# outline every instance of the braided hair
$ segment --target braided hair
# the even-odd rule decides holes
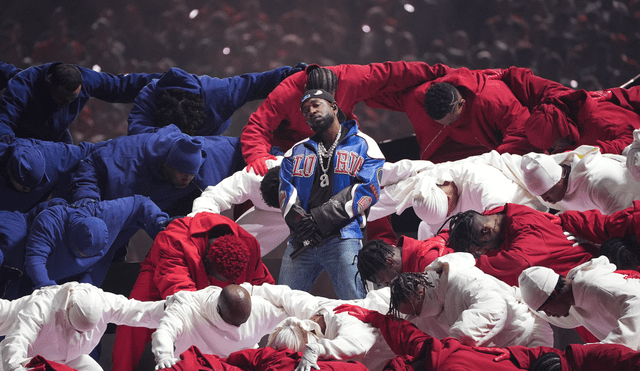
[[[414,296],[418,296],[420,288],[431,288],[435,286],[431,283],[423,273],[411,272],[399,274],[392,282],[390,286],[390,302],[389,313],[396,319],[400,318],[399,306],[405,301]]]
[[[178,88],[163,90],[158,92],[156,98],[156,105],[158,108],[153,117],[156,127],[164,127],[174,123],[183,133],[193,136],[197,135],[197,131],[204,125],[204,121],[206,117],[204,99],[200,94],[191,93]]]
[[[366,292],[367,290],[367,281],[375,282],[376,274],[387,267],[386,258],[394,254],[392,247],[384,241],[380,239],[376,239],[367,242],[359,251],[357,255],[357,265],[356,282],[359,275]]]
[[[607,240],[602,243],[599,250],[599,256],[606,256],[610,262],[616,265],[619,270],[636,270],[639,264],[638,259],[638,252],[640,252],[640,246],[635,235],[622,238],[620,237],[614,237]]]
[[[334,95],[338,88],[338,78],[332,70],[326,68],[320,67],[314,68],[308,68],[307,70],[308,74],[307,79],[306,90],[318,89],[322,89]]]
[[[473,228],[473,223],[476,217],[481,214],[473,210],[467,210],[469,211],[459,213],[448,218],[438,232],[439,234],[445,224],[449,223],[449,238],[447,241],[446,245],[454,249],[455,252],[471,252],[471,246],[485,246],[488,242],[479,241]]]
[[[556,353],[548,352],[543,354],[535,360],[532,364],[529,369],[531,371],[562,371],[562,364],[560,356]]]
[[[439,120],[443,118],[452,111],[453,108],[452,103],[456,101],[457,94],[459,94],[455,86],[448,83],[434,83],[427,91],[424,98],[424,106],[427,113],[433,120]]]

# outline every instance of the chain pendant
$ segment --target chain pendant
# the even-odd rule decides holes
[[[320,186],[323,188],[329,186],[329,178],[327,174],[325,173],[320,176]]]

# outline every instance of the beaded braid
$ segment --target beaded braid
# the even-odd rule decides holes
[[[467,210],[469,211],[459,213],[449,218],[445,223],[449,222],[450,224],[449,238],[446,245],[452,248],[457,252],[467,252],[471,251],[471,245],[473,244],[477,246],[483,246],[485,243],[478,241],[473,228],[473,222],[476,216],[481,214],[473,210]]]
[[[382,240],[378,239],[367,242],[357,254],[357,265],[358,271],[356,274],[356,280],[359,273],[359,275],[366,292],[367,290],[367,281],[373,282],[377,273],[386,268],[387,264],[386,260],[389,256],[394,254],[392,247]]]
[[[433,288],[434,286],[423,273],[411,272],[399,274],[392,282],[390,286],[390,303],[389,312],[396,320],[399,319],[401,314],[398,307],[405,301],[414,296],[419,296],[418,292],[421,287],[425,288]]]

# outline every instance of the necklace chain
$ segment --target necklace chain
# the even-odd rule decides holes
[[[319,142],[318,146],[318,150],[319,154],[323,157],[329,157],[331,156],[339,141],[340,136],[340,132],[338,132],[334,141],[328,150],[327,149],[326,150],[322,141]]]
[[[327,174],[331,161],[331,157],[339,141],[340,135],[339,131],[333,143],[328,150],[326,150],[322,141],[319,141],[318,146],[318,158],[320,165],[321,169],[323,173],[320,177],[320,187],[324,188],[325,187],[329,186],[330,182]],[[325,156],[327,159],[327,164],[325,168],[324,161]]]

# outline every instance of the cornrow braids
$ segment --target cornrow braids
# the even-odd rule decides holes
[[[358,252],[356,280],[357,282],[357,276],[359,275],[365,290],[368,291],[367,286],[367,281],[375,282],[376,274],[387,267],[386,258],[394,254],[392,247],[382,240],[376,239],[367,242]]]
[[[640,246],[638,243],[636,236],[628,236],[626,237],[615,237],[608,239],[602,243],[598,251],[600,256],[606,256],[610,262],[616,265],[619,270],[636,270],[639,264],[638,257],[638,252],[640,252]]]
[[[398,275],[392,282],[390,286],[390,303],[389,312],[396,320],[400,318],[400,314],[399,307],[404,301],[408,301],[411,297],[419,295],[419,288],[432,288],[434,287],[433,283],[429,281],[426,275],[422,273],[412,272],[406,272]]]
[[[486,244],[486,242],[482,242],[478,240],[473,228],[473,224],[475,217],[481,214],[473,210],[467,210],[469,211],[459,213],[447,219],[443,225],[444,226],[449,221],[449,238],[445,245],[452,248],[457,252],[471,252],[471,245],[482,246]]]
[[[206,119],[205,106],[203,97],[199,94],[187,92],[184,89],[175,88],[159,91],[156,98],[156,105],[158,108],[153,117],[156,127],[164,127],[174,123],[183,133],[193,136],[197,134],[198,130],[204,125],[204,120]]]
[[[532,364],[529,369],[531,371],[562,371],[562,364],[560,355],[552,352],[548,352],[543,354],[535,360]]]
[[[427,91],[424,98],[424,106],[427,113],[433,120],[439,120],[443,118],[452,111],[453,107],[451,103],[455,102],[458,92],[454,85],[447,83],[434,83]]]
[[[326,68],[321,67],[317,67],[308,71],[306,90],[318,89],[322,89],[334,95],[338,88],[338,79],[334,72]]]

